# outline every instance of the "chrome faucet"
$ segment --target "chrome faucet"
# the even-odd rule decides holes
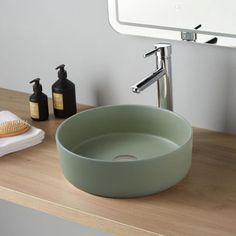
[[[139,93],[148,87],[155,82],[157,82],[158,102],[158,107],[167,109],[173,111],[172,85],[171,66],[171,45],[166,43],[155,44],[155,49],[145,54],[144,55],[144,59],[145,58],[151,55],[155,54],[156,58],[156,68],[152,73],[148,75],[141,81],[133,86],[132,87],[132,91],[135,93]]]

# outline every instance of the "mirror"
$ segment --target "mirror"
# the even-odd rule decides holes
[[[210,0],[199,1],[189,0],[117,0],[108,0],[109,14],[109,19],[111,24],[115,30],[121,33],[159,38],[175,40],[182,40],[200,43],[208,43],[225,46],[236,46],[236,18],[235,9],[236,5],[235,0],[216,1]]]

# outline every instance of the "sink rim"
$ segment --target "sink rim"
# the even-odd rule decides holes
[[[73,155],[73,157],[80,158],[84,159],[88,161],[100,163],[107,163],[111,164],[114,163],[114,165],[125,163],[132,163],[145,162],[150,161],[154,159],[162,159],[170,155],[178,150],[179,150],[183,149],[185,145],[187,145],[192,138],[193,133],[191,124],[182,116],[175,112],[167,110],[162,108],[158,108],[154,106],[147,105],[131,104],[127,104],[123,105],[108,105],[91,108],[87,110],[77,113],[63,121],[57,128],[55,138],[56,136],[56,141],[57,145],[58,145],[67,152]],[[178,148],[160,156],[156,156],[145,159],[137,159],[132,161],[128,160],[121,160],[117,162],[112,159],[108,160],[101,159],[97,159],[85,156],[78,154],[75,153],[64,146],[59,139],[59,135],[60,131],[64,125],[76,116],[80,116],[82,114],[87,113],[91,111],[94,111],[102,109],[112,108],[114,107],[118,107],[116,108],[123,107],[149,108],[153,109],[168,113],[172,116],[176,117],[184,122],[187,128],[189,133],[188,134],[186,140],[182,145],[178,145]],[[142,133],[147,135],[150,133]],[[140,134],[140,131],[136,133]],[[97,137],[99,136],[95,136],[93,137]]]

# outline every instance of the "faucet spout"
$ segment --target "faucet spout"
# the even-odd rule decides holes
[[[165,70],[162,65],[161,68],[155,70],[151,73],[147,75],[144,79],[139,82],[131,87],[133,92],[135,93],[139,93],[151,85],[156,82],[160,79],[166,74],[166,70]]]
[[[132,86],[132,91],[135,93],[139,93],[154,83],[157,82],[158,105],[158,107],[166,109],[173,111],[173,107],[172,86],[171,61],[171,45],[169,44],[164,43],[160,44],[155,44],[155,49],[145,54],[144,55],[145,58],[151,55],[155,55],[156,57],[156,67],[157,69],[152,72],[152,73],[148,75],[142,80],[138,83]]]

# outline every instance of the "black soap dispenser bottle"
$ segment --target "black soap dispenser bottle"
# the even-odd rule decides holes
[[[77,112],[76,101],[75,87],[74,83],[67,79],[67,73],[65,69],[64,70],[65,65],[63,64],[56,68],[57,71],[58,69],[58,79],[52,86],[52,93],[53,103],[54,113],[55,117],[60,118],[67,118],[76,113]]]
[[[30,96],[29,101],[30,99],[30,114],[32,119],[38,121],[42,121],[47,120],[49,115],[48,108],[48,103],[47,94],[46,96],[43,92],[42,94],[42,85],[39,83],[40,79],[38,78],[31,81],[30,82],[30,83],[34,83],[33,88],[34,93]]]

